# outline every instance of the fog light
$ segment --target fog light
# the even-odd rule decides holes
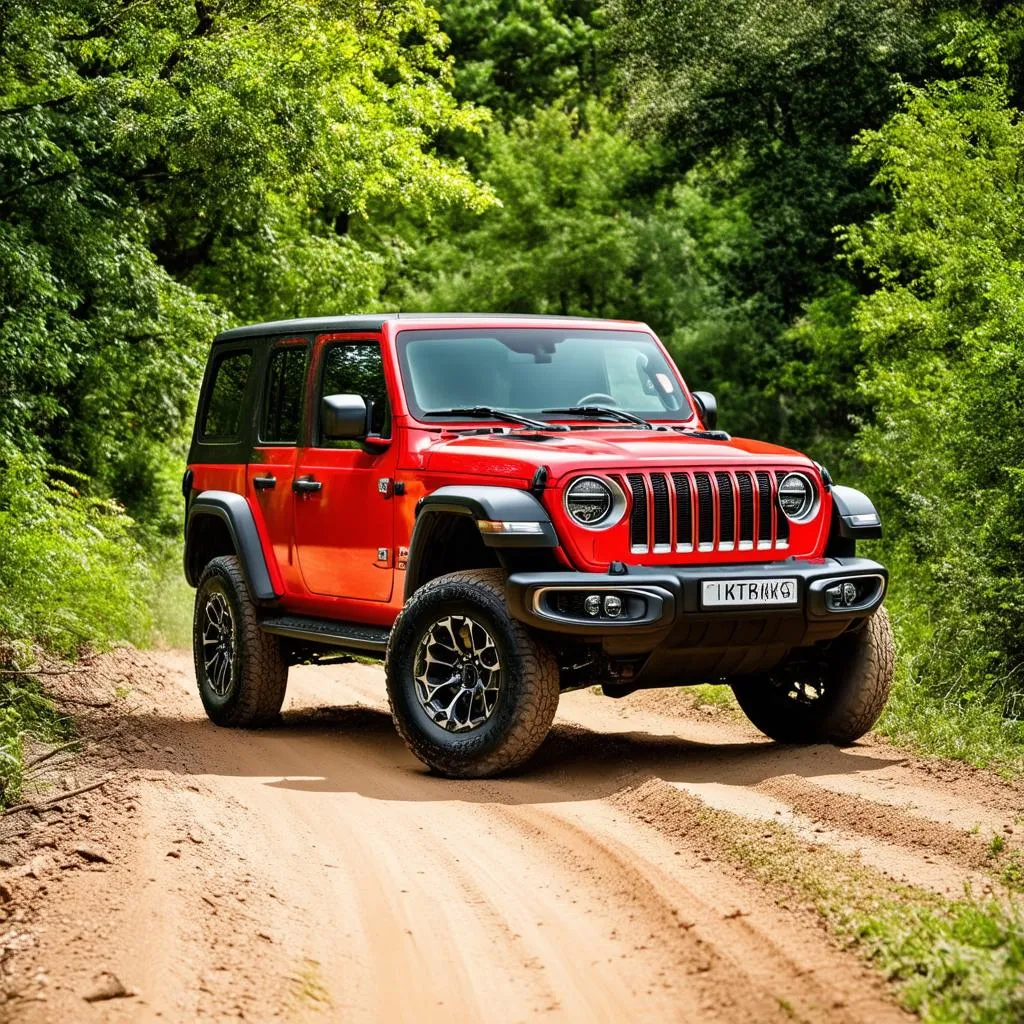
[[[859,592],[855,583],[849,581],[841,583],[836,583],[825,590],[826,605],[830,610],[837,611],[854,606],[858,600]]]
[[[601,610],[601,599],[599,595],[590,595],[585,598],[584,605],[584,609],[589,616],[595,617],[599,615]]]
[[[622,601],[620,597],[616,595],[608,595],[604,597],[603,607],[605,614],[610,617],[614,618],[619,616],[622,610]]]

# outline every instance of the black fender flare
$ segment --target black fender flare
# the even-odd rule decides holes
[[[434,517],[441,515],[455,515],[470,518],[477,522],[517,522],[538,524],[537,532],[528,533],[498,533],[479,531],[485,546],[495,548],[537,549],[542,548],[550,549],[559,547],[558,537],[549,515],[539,500],[529,491],[512,487],[478,485],[448,485],[440,488],[421,498],[416,507],[416,519],[409,547],[406,580],[406,598],[411,592],[410,587],[417,578]]]
[[[251,508],[243,495],[227,491],[209,490],[198,493],[189,503],[186,523],[185,572],[190,584],[197,585],[198,581],[190,567],[191,561],[189,557],[197,523],[204,517],[214,517],[224,524],[230,536],[252,597],[258,601],[270,601],[280,596],[274,589]]]
[[[831,491],[833,502],[833,532],[847,539],[876,539],[882,537],[882,528],[881,517],[871,500],[860,491],[847,486],[833,485]]]

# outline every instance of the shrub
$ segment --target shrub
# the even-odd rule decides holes
[[[34,642],[59,655],[72,656],[83,644],[104,644],[116,639],[143,640],[148,629],[148,613],[138,597],[147,587],[150,571],[133,522],[115,501],[83,495],[76,487],[83,479],[60,469],[48,471],[19,453],[11,451],[0,457],[0,634]]]

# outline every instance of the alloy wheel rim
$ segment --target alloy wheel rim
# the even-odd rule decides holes
[[[230,606],[222,593],[214,593],[207,598],[204,609],[203,644],[203,654],[206,678],[210,688],[217,697],[223,698],[227,696],[231,688],[233,672],[234,650],[234,626]]]
[[[491,717],[497,704],[501,681],[501,663],[497,647],[491,635],[479,622],[466,615],[449,615],[432,624],[423,635],[417,648],[413,674],[417,698],[424,711],[434,723],[449,732],[462,733],[479,728]]]

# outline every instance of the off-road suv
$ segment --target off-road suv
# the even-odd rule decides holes
[[[210,719],[223,726],[264,725],[280,713],[290,664],[368,656],[384,659],[394,724],[413,752],[438,773],[463,777],[491,775],[520,765],[536,751],[550,727],[561,691],[598,684],[612,698],[643,688],[706,682],[730,684],[748,717],[771,738],[788,743],[853,742],[874,724],[886,700],[893,669],[891,630],[882,604],[888,577],[882,565],[855,556],[855,541],[881,536],[880,516],[863,493],[833,484],[825,469],[800,453],[718,432],[714,396],[689,390],[658,338],[645,324],[572,318],[397,314],[337,317],[261,324],[223,332],[212,343],[186,475],[185,573],[195,587],[194,656],[200,695]]]

